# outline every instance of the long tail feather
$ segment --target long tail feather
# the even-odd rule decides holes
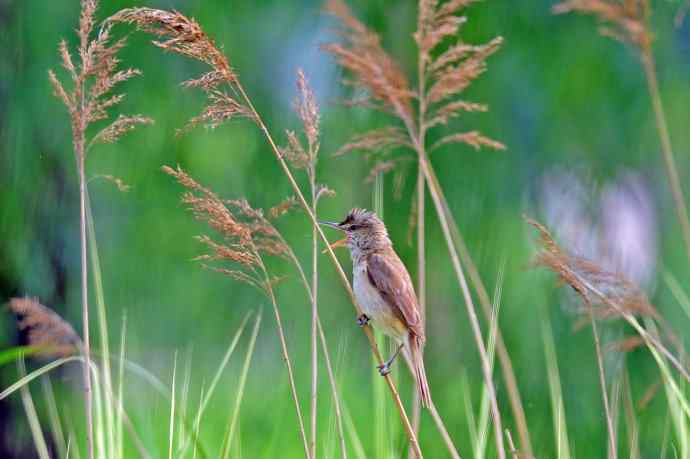
[[[420,397],[421,405],[426,408],[430,407],[432,403],[431,396],[424,365],[423,356],[421,350],[422,344],[418,336],[411,335],[409,340],[410,356],[410,363],[417,385],[417,389]]]

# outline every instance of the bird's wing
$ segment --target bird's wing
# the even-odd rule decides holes
[[[368,256],[367,270],[368,278],[377,289],[388,305],[392,307],[395,313],[403,319],[409,329],[419,338],[424,339],[424,331],[417,304],[417,300],[410,277],[404,265],[396,255],[390,256],[375,253]]]

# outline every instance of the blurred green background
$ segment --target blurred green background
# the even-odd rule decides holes
[[[466,93],[466,99],[490,104],[489,113],[462,115],[451,127],[479,131],[508,145],[507,151],[475,151],[465,146],[444,147],[431,157],[454,214],[490,292],[503,268],[500,326],[515,368],[537,456],[554,457],[556,449],[541,335],[542,322],[548,317],[553,326],[572,451],[575,457],[604,457],[606,434],[590,329],[573,332],[574,313],[549,274],[529,269],[534,234],[521,218],[523,212],[549,222],[543,202],[559,197],[542,184],[558,169],[580,178],[586,191],[582,206],[597,216],[599,192],[626,172],[636,171],[648,188],[654,212],[652,275],[647,284],[653,302],[683,340],[687,340],[690,323],[663,278],[670,271],[686,290],[690,276],[662,165],[658,139],[644,78],[635,50],[598,35],[594,19],[578,16],[552,16],[550,1],[492,0],[472,5],[461,38],[475,44],[501,34],[506,45],[488,61],[489,69]],[[88,158],[87,175],[109,174],[121,178],[132,190],[122,194],[110,182],[94,179],[89,185],[102,265],[112,349],[117,349],[123,317],[127,315],[126,355],[169,383],[176,351],[179,369],[191,357],[190,404],[196,404],[202,385],[209,382],[245,312],[263,309],[264,318],[244,397],[239,435],[243,457],[301,457],[302,450],[270,305],[251,288],[205,270],[192,260],[203,248],[191,237],[208,231],[179,204],[180,188],[159,167],[178,164],[224,197],[245,197],[256,206],[271,207],[291,192],[260,132],[248,122],[236,121],[211,131],[200,128],[178,139],[174,132],[202,108],[203,95],[179,88],[179,82],[200,73],[201,67],[148,46],[148,37],[134,32],[122,54],[124,65],[140,68],[144,74],[122,86],[128,97],[114,113],[140,113],[155,119],[155,125],[140,128],[117,144],[96,147]],[[0,301],[19,295],[37,296],[81,330],[78,228],[78,191],[67,112],[52,94],[46,71],[60,66],[56,46],[62,37],[74,45],[79,1],[0,0]],[[323,115],[319,180],[337,191],[337,198],[322,201],[320,217],[338,220],[352,207],[372,207],[373,186],[363,182],[371,167],[359,154],[334,159],[333,153],[354,134],[387,123],[380,113],[342,108],[336,101],[346,95],[339,82],[343,74],[318,46],[334,38],[332,20],[322,14],[320,1],[150,1],[145,5],[178,10],[197,19],[223,48],[274,135],[283,142],[283,130],[300,128],[292,109],[297,68],[302,66],[317,92]],[[480,366],[463,305],[432,205],[428,200],[428,339],[426,363],[434,398],[464,458],[471,455],[463,381],[465,374],[476,413],[482,385]],[[355,325],[353,310],[330,262],[321,256],[320,313],[336,365],[339,389],[368,457],[381,457],[375,433],[382,424],[391,429],[386,457],[399,457],[407,445],[387,392],[384,413],[371,401],[383,382],[376,374],[365,337]],[[661,89],[682,182],[687,183],[690,145],[690,21],[672,26],[679,2],[655,1],[652,20]],[[349,2],[360,19],[382,35],[383,43],[411,75],[415,68],[416,2],[358,1]],[[277,262],[270,266],[288,279],[277,287],[304,412],[308,412],[309,372],[309,305],[292,268]],[[126,405],[139,434],[155,458],[166,453],[168,403],[135,376],[127,380]],[[400,171],[405,178],[400,196],[394,196],[393,176],[385,176],[384,217],[397,249],[415,277],[416,247],[408,242],[408,224],[416,177],[415,162],[407,162]],[[245,335],[203,420],[201,438],[210,452],[217,451],[234,399],[242,354],[248,342]],[[0,457],[33,457],[34,451],[19,397],[0,402]],[[661,392],[639,415],[642,457],[657,457],[665,434],[667,405]],[[658,372],[647,351],[639,349],[624,356],[607,356],[611,374],[626,362],[636,400],[658,379]],[[61,412],[81,432],[82,419],[78,372],[62,371],[54,379]],[[322,365],[319,398],[319,457],[336,457],[332,404]],[[280,220],[280,227],[308,267],[312,229],[300,212]],[[423,415],[420,441],[429,458],[446,455],[429,415]],[[14,319],[7,311],[0,314],[0,349],[19,344]],[[137,1],[102,0],[99,19],[125,7],[144,4]],[[503,382],[496,372],[499,400],[508,427],[515,433]],[[0,368],[0,388],[17,379],[13,364]],[[605,341],[617,340],[626,332],[620,323],[603,329]],[[408,404],[412,388],[407,372],[398,370],[403,398]],[[339,256],[348,271],[351,263],[344,250]],[[35,389],[39,412],[45,410]]]

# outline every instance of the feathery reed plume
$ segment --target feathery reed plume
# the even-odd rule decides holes
[[[580,297],[587,308],[595,307],[595,318],[600,319],[621,318],[624,313],[635,315],[644,315],[656,318],[658,314],[648,300],[645,294],[635,285],[620,274],[606,271],[595,263],[586,259],[568,254],[560,248],[546,228],[535,220],[527,219],[528,223],[536,228],[539,233],[541,249],[534,258],[534,265],[545,267],[557,274],[563,283],[570,286]],[[604,302],[593,290],[588,288],[590,284],[596,291],[603,293],[608,301]],[[618,308],[609,305],[610,301],[617,304]]]
[[[230,119],[238,117],[253,118],[251,110],[236,98],[234,88],[238,80],[225,55],[206,34],[197,22],[175,11],[171,12],[149,8],[122,9],[108,19],[111,23],[122,22],[135,25],[141,30],[159,38],[152,43],[165,51],[182,55],[201,62],[209,66],[210,70],[195,78],[184,81],[181,85],[186,88],[198,88],[206,94],[207,104],[200,114],[190,119],[184,128],[178,130],[178,134],[183,134],[200,125],[213,129]]]
[[[534,261],[536,265],[545,267],[557,274],[562,282],[570,286],[582,299],[592,327],[598,366],[600,385],[603,400],[608,436],[608,445],[609,457],[616,457],[616,434],[608,396],[603,360],[602,348],[596,322],[600,319],[624,316],[623,310],[632,315],[646,315],[656,316],[656,313],[641,290],[617,273],[611,273],[604,270],[596,264],[583,258],[568,255],[558,246],[546,228],[537,222],[529,219],[527,221],[538,230],[542,248],[537,254]],[[601,303],[600,298],[587,288],[591,284],[597,292],[603,292],[611,303],[619,304],[619,309]],[[600,305],[599,309],[594,307]]]
[[[124,22],[136,25],[139,29],[160,36],[162,41],[153,41],[154,45],[166,50],[178,53],[206,63],[211,66],[213,70],[192,81],[187,86],[197,86],[208,93],[225,84],[236,98],[227,92],[223,92],[227,97],[226,101],[232,101],[232,105],[256,123],[265,137],[284,174],[287,178],[299,203],[307,214],[312,225],[323,243],[358,314],[361,314],[361,309],[357,303],[348,279],[318,222],[315,215],[296,181],[282,152],[245,91],[237,76],[231,69],[226,58],[196,22],[178,13],[146,8],[123,9],[110,18],[115,22]],[[386,375],[386,380],[409,439],[417,456],[423,456],[395,386],[390,377]],[[377,361],[382,365],[383,361],[370,327],[363,327]]]
[[[571,287],[581,299],[587,308],[592,311],[592,317],[598,320],[616,318],[623,318],[636,330],[647,346],[665,356],[686,380],[690,380],[687,369],[674,355],[670,353],[663,343],[639,324],[635,316],[645,317],[657,320],[661,318],[640,288],[617,273],[608,272],[591,261],[568,254],[557,244],[546,227],[532,219],[526,218],[527,222],[538,230],[541,247],[534,258],[534,265],[545,267],[556,274],[562,283]]]
[[[37,298],[12,298],[9,303],[9,308],[18,318],[18,327],[20,331],[25,332],[28,344],[37,349],[36,356],[46,359],[52,359],[69,356],[78,352],[82,344],[80,339],[70,324],[49,308],[39,303]]]
[[[448,134],[429,147],[426,140],[427,132],[434,127],[448,124],[449,120],[464,112],[487,111],[486,105],[466,101],[460,98],[465,89],[485,71],[487,58],[499,49],[503,39],[498,37],[483,45],[478,46],[459,43],[438,54],[438,47],[449,38],[455,36],[466,19],[457,15],[469,2],[465,0],[453,0],[442,3],[435,0],[419,0],[418,29],[414,35],[419,51],[418,61],[417,90],[411,89],[395,60],[383,49],[377,36],[356,20],[342,0],[328,0],[326,10],[339,18],[343,26],[342,43],[325,45],[324,49],[334,55],[339,63],[353,74],[354,79],[344,83],[366,90],[370,97],[360,100],[350,101],[350,105],[363,105],[392,114],[402,125],[404,129],[394,125],[383,131],[379,130],[367,133],[341,149],[342,153],[366,147],[385,152],[402,147],[409,147],[416,152],[419,161],[418,188],[418,207],[422,209],[424,182],[428,185],[447,244],[454,270],[466,304],[476,344],[481,358],[484,380],[490,395],[492,417],[496,432],[503,432],[488,356],[456,245],[460,245],[463,261],[473,273],[473,263],[463,245],[452,216],[428,156],[433,149],[452,143],[463,143],[477,149],[483,147],[505,149],[504,145],[475,131]],[[521,439],[525,449],[531,453],[524,415],[514,378],[507,376],[511,401],[517,397],[518,401],[513,403]],[[512,367],[503,363],[510,359],[499,337],[499,352],[504,370],[512,371]],[[506,457],[502,434],[495,436],[499,458]],[[482,305],[487,321],[491,315],[490,301]],[[457,452],[451,443],[447,443],[450,453],[456,457]],[[446,427],[437,425],[442,432]]]
[[[86,189],[85,164],[87,153],[93,145],[100,143],[113,143],[140,124],[150,124],[152,120],[141,115],[121,115],[104,127],[89,140],[87,136],[87,128],[94,123],[109,119],[108,111],[123,100],[125,94],[112,94],[116,86],[140,74],[139,70],[130,68],[118,71],[120,60],[116,55],[126,44],[125,38],[112,41],[110,24],[106,21],[94,38],[92,35],[96,19],[95,15],[98,4],[97,0],[82,0],[78,31],[79,44],[77,49],[78,61],[74,60],[66,41],[62,40],[59,45],[59,53],[62,61],[62,65],[67,72],[71,81],[71,90],[59,79],[55,72],[49,70],[49,78],[56,96],[66,107],[70,116],[74,151],[78,170],[80,197],[80,232],[83,333],[83,350],[85,361],[83,367],[86,418],[88,426],[87,433],[88,458],[92,458],[94,454],[93,435],[91,379],[89,372],[90,352],[87,259],[86,222]]]
[[[288,350],[280,313],[273,289],[276,279],[271,277],[263,261],[263,256],[287,257],[291,250],[278,231],[260,209],[255,209],[245,200],[223,200],[216,194],[196,181],[178,166],[176,170],[164,165],[163,171],[172,176],[187,190],[182,196],[182,202],[190,206],[190,210],[197,220],[204,221],[222,237],[222,241],[217,241],[206,235],[198,236],[197,240],[206,246],[209,252],[195,259],[204,262],[204,266],[238,281],[244,282],[262,291],[271,301],[278,328],[282,355],[287,367],[288,376],[306,456],[311,457],[293,373],[292,365]],[[205,262],[220,262],[225,265],[229,263],[231,267],[219,266],[209,266]]]
[[[611,37],[623,43],[633,45],[641,50],[651,45],[652,36],[647,25],[650,9],[649,0],[626,0],[622,1],[608,0],[566,0],[553,6],[552,10],[556,14],[574,12],[595,15],[602,23],[599,30],[602,35]]]
[[[655,118],[656,125],[661,145],[662,154],[677,217],[680,223],[686,249],[686,254],[690,263],[690,221],[684,196],[674,157],[671,141],[660,92],[654,56],[652,50],[653,35],[649,25],[649,20],[651,9],[649,0],[626,0],[622,1],[606,0],[566,0],[553,7],[553,12],[557,14],[576,12],[596,16],[603,24],[599,30],[602,35],[611,37],[623,43],[628,44],[637,49],[640,55]]]

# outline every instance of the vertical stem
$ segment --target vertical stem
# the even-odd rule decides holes
[[[524,409],[511,360],[501,333],[500,328],[496,328],[496,349],[507,393],[517,428],[520,441],[521,451],[530,456],[534,456],[532,448]],[[492,313],[491,301],[477,269],[450,211],[446,208],[447,213],[450,219],[451,227],[462,263],[467,270],[471,282],[478,296],[485,319],[490,320]]]
[[[429,186],[430,193],[436,209],[438,217],[448,248],[452,264],[464,298],[469,320],[480,356],[484,379],[489,397],[494,425],[497,454],[500,459],[505,459],[505,450],[503,441],[501,416],[499,411],[495,388],[492,377],[492,372],[487,353],[483,340],[481,330],[474,305],[460,261],[452,239],[447,217],[442,202],[445,202],[445,198],[432,168],[428,161],[424,147],[417,142],[416,146],[425,178]]]
[[[642,61],[647,83],[654,112],[658,132],[660,139],[665,167],[667,173],[676,211],[681,227],[688,259],[690,262],[690,224],[686,205],[672,150],[671,142],[660,94],[654,59],[651,49],[651,44],[647,41],[642,48]]]
[[[318,353],[317,342],[318,320],[317,298],[318,278],[318,242],[316,229],[312,227],[312,273],[311,298],[312,308],[311,353],[312,375],[311,398],[311,458],[316,459],[317,418],[317,402],[318,380]],[[312,205],[312,211],[315,215],[317,203],[316,196],[315,171],[313,168],[310,175],[310,182]]]
[[[419,310],[424,329],[426,330],[426,289],[425,266],[425,188],[424,175],[421,166],[421,161],[418,165],[417,190],[417,253],[418,271],[417,275],[418,285],[417,291]],[[426,63],[425,57],[420,53],[418,60],[418,128],[420,143],[424,143],[426,130],[425,125],[426,106],[425,89]],[[419,394],[417,390],[413,389],[413,424],[415,432],[418,436],[421,410],[421,402]],[[421,11],[418,11],[418,32],[423,28]],[[423,352],[422,348],[419,352]]]
[[[609,459],[614,459],[617,457],[616,446],[615,432],[609,404],[604,367],[600,341],[592,306],[588,304],[595,345],[599,373],[599,377],[603,400],[603,401],[608,433],[609,453]]]
[[[425,264],[425,220],[424,216],[425,208],[425,185],[424,176],[420,166],[418,170],[417,187],[417,261],[418,265],[417,274],[417,291],[419,310],[424,328],[426,328],[426,287]],[[412,422],[415,433],[418,437],[421,411],[421,401],[417,387],[412,387]]]
[[[415,126],[405,110],[397,104],[394,109],[403,122],[407,130],[414,149],[418,153],[419,164],[422,170],[433,201],[455,273],[464,298],[468,316],[482,364],[483,374],[489,397],[496,436],[494,435],[499,459],[505,459],[505,451],[502,432],[502,423],[495,390],[492,378],[492,371],[475,308],[452,236],[449,224],[450,212],[447,207],[447,201],[433,169],[429,161],[424,143],[420,141],[425,130],[425,123],[420,123],[419,135],[415,130]],[[420,93],[420,99],[424,98]]]
[[[266,284],[266,289],[273,308],[277,325],[283,359],[287,367],[289,382],[296,410],[300,430],[300,434],[302,439],[306,457],[310,458],[310,451],[299,401],[291,363],[289,356],[288,350],[280,313],[274,293],[270,283],[270,279],[267,270],[261,261],[261,269],[264,275]]]
[[[89,459],[93,458],[94,450],[93,439],[92,406],[93,402],[91,384],[91,378],[89,370],[90,356],[88,289],[87,245],[86,236],[86,194],[85,163],[84,140],[82,136],[75,145],[77,160],[79,180],[80,208],[80,237],[81,259],[81,280],[83,335],[83,352],[85,361],[83,367],[83,372],[87,429],[87,449]]]
[[[288,166],[269,132],[267,127],[251,102],[242,85],[236,80],[235,87],[250,110],[256,122],[266,138],[278,162],[286,176],[301,205],[307,214],[314,228],[325,245],[329,256],[333,262],[337,272],[358,314],[361,315],[362,311],[354,295],[352,288],[346,275],[318,222]],[[419,459],[423,457],[422,453],[397,389],[390,376],[386,374],[385,378],[408,437],[416,454]],[[375,357],[380,364],[385,363],[380,353],[370,326],[364,326],[363,330],[367,337]]]

